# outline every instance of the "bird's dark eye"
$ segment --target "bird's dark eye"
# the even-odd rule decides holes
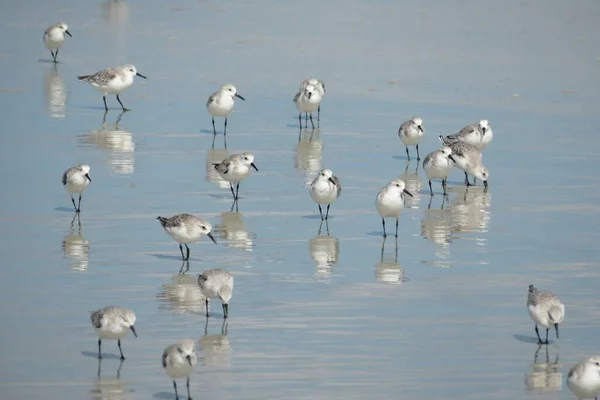
[[[203,228],[201,229],[206,230],[206,227],[204,226],[201,227]]]
[[[401,185],[397,184],[394,186],[398,187]]]
[[[600,362],[596,362],[595,364],[596,366],[600,366]]]

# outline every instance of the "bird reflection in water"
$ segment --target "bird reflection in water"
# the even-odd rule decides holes
[[[171,283],[162,285],[161,291],[157,295],[159,302],[159,308],[166,310],[174,314],[180,315],[187,314],[204,314],[205,310],[204,306],[205,302],[205,298],[200,289],[197,282],[197,276],[188,275],[184,274],[189,270],[189,262],[183,262],[180,273],[171,277]]]
[[[102,3],[102,11],[103,17],[113,27],[121,25],[128,19],[128,7],[126,3],[122,1],[118,0],[109,0]]]
[[[323,221],[322,219],[317,235],[309,240],[309,251],[311,256],[315,263],[316,270],[315,275],[321,278],[325,278],[330,276],[332,272],[332,268],[333,264],[337,264],[339,259],[339,239],[330,235],[329,231],[328,220]],[[325,222],[326,235],[322,235],[322,227]]]
[[[78,140],[81,145],[94,145],[103,149],[109,150],[109,161],[112,171],[117,174],[130,174],[134,173],[135,163],[134,155],[135,149],[132,133],[124,130],[120,129],[119,124],[124,113],[119,114],[114,124],[106,123],[107,112],[105,111],[102,122],[102,128],[99,130],[93,130],[86,134],[79,136]]]
[[[207,317],[204,330],[204,336],[199,341],[199,346],[203,354],[203,364],[207,367],[227,367],[231,365],[231,355],[232,349],[227,335],[228,331],[228,323],[226,319],[222,322],[220,334],[208,334],[208,326],[209,320]]]
[[[488,239],[484,236],[487,232],[491,217],[490,207],[491,203],[491,195],[482,188],[474,187],[467,189],[463,186],[452,186],[447,189],[455,195],[450,203],[443,199],[439,209],[428,207],[421,222],[421,236],[433,242],[436,246],[435,254],[438,260],[428,263],[436,266],[449,267],[450,245],[455,239],[468,239],[473,240],[473,233],[475,237],[475,242],[480,250],[486,248]]]
[[[422,187],[421,177],[419,175],[419,162],[416,163],[416,167],[414,172],[410,172],[409,169],[411,162],[407,162],[404,173],[400,175],[400,179],[404,180],[407,189],[414,197],[406,197],[405,206],[411,209],[418,209],[420,201],[420,195]]]
[[[80,214],[76,213],[71,222],[69,234],[64,237],[62,243],[62,247],[65,257],[72,262],[71,269],[79,271],[86,271],[88,267],[89,252],[90,246],[90,242],[83,237],[81,228]]]
[[[102,359],[98,359],[98,363],[97,378],[92,389],[90,391],[92,399],[104,400],[108,399],[113,400],[118,400],[133,399],[132,392],[129,390],[124,382],[120,380],[120,375],[123,364],[123,360],[119,360],[120,362],[116,372],[116,377],[107,377],[101,378],[101,369]]]
[[[246,251],[251,252],[253,248],[253,235],[249,232],[246,224],[243,219],[243,214],[237,211],[237,201],[234,200],[232,207],[236,206],[236,211],[222,212],[220,215],[221,221],[214,226],[213,230],[220,238],[224,240],[227,246],[242,249]]]
[[[385,257],[385,245],[387,238],[384,236],[381,247],[380,262],[375,266],[376,280],[387,283],[398,284],[405,282],[404,271],[400,264],[397,262],[398,258],[398,239],[394,240],[395,246],[394,257],[393,261],[384,261]]]
[[[307,188],[322,168],[322,159],[323,143],[320,137],[320,131],[317,129],[307,130],[299,130],[298,141],[295,151],[294,168],[304,171],[304,183]]]
[[[64,118],[66,115],[65,111],[67,98],[67,90],[63,80],[58,71],[57,65],[55,62],[45,75],[44,78],[44,91],[48,114],[53,118]]]
[[[560,372],[559,357],[557,352],[555,359],[551,363],[549,352],[549,346],[543,345],[539,345],[534,355],[534,360],[532,366],[533,371],[525,374],[525,385],[527,390],[531,390],[539,392],[543,392],[560,391],[562,388],[562,373]],[[540,351],[543,347],[545,353],[544,358],[540,360]]]
[[[207,152],[205,165],[206,169],[205,181],[214,183],[220,188],[230,188],[230,183],[223,179],[215,169],[214,164],[219,164],[229,155],[227,149],[215,149],[213,148]]]

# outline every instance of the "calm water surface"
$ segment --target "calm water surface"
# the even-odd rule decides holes
[[[190,385],[195,398],[238,399],[387,399],[572,398],[564,382],[569,367],[586,354],[598,352],[600,183],[594,161],[600,151],[598,2],[520,1],[381,2],[353,0],[349,2],[162,2],[154,1],[100,2],[5,2],[0,5],[0,117],[2,123],[0,214],[0,247],[3,263],[0,274],[1,326],[0,396],[4,398],[174,399],[171,383],[162,370],[159,359],[164,346],[188,336],[198,341],[199,364]],[[396,133],[401,122],[414,114],[423,117],[427,134],[420,148],[423,156],[438,147],[437,134],[451,133],[484,117],[490,120],[496,137],[484,156],[490,171],[490,191],[463,188],[461,172],[452,172],[449,198],[443,203],[438,182],[431,200],[423,170],[408,162]],[[557,291],[568,306],[560,341],[538,349],[525,305],[528,284]],[[129,335],[122,343],[127,360],[120,366],[116,342],[105,341],[106,358],[99,365],[88,311],[112,303],[135,309],[139,339]],[[120,97],[132,111],[120,117],[115,97],[108,98],[111,109],[104,120],[101,96],[75,76],[128,62],[146,76]],[[162,230],[155,217],[189,211],[211,220],[219,246],[207,240],[192,245],[189,266],[179,260],[179,248]],[[414,195],[401,218],[400,237],[381,242],[381,222],[373,207],[375,195],[388,181],[401,175]],[[227,268],[236,276],[229,322],[223,326],[218,301],[207,324],[196,274],[213,267]],[[320,129],[300,132],[292,99],[302,78],[313,75],[326,81],[328,92],[323,102]],[[241,184],[239,210],[232,209],[229,189],[210,168],[212,163],[238,151],[253,151],[259,171]],[[219,134],[214,142],[204,104],[208,95],[226,82],[235,84],[247,101],[238,101],[229,120],[227,150]],[[331,168],[342,181],[344,193],[332,207],[330,223],[319,226],[318,210],[305,187],[322,167]],[[80,220],[73,219],[72,207],[59,179],[66,168],[84,162],[91,166],[92,183],[84,195]],[[54,66],[40,40],[44,29],[59,19],[67,22],[71,33]]]

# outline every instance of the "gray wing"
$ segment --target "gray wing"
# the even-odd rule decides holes
[[[216,93],[211,94],[208,99],[206,105],[208,108],[209,104],[210,104],[214,101],[218,93],[219,92],[214,92]]]
[[[166,368],[168,363],[168,359],[170,350],[172,347],[173,346],[169,346],[163,351],[162,358],[162,364],[163,368]]]
[[[464,142],[459,141],[454,143],[451,147],[453,156],[455,154],[460,157],[464,157],[470,159],[474,162],[475,161],[482,162],[482,153],[473,146],[469,144]]]
[[[295,101],[296,103],[301,95],[301,91],[298,91],[294,97],[293,99],[294,103]]]
[[[458,141],[458,139],[454,138],[455,135],[450,135],[445,137],[442,135],[440,135],[439,138],[441,142],[445,145],[446,145],[450,146]]]
[[[68,174],[69,170],[68,170],[64,172],[62,178],[62,184],[65,185],[66,185],[67,181]]]
[[[226,159],[219,164],[214,164],[214,168],[219,172],[225,174],[227,174],[231,163],[231,161]]]
[[[82,77],[81,79],[91,83],[95,83],[99,85],[105,85],[109,82],[117,77],[118,73],[114,68],[107,68],[92,75]]]
[[[468,125],[460,130],[458,133],[451,135],[447,136],[450,138],[458,139],[460,137],[468,135],[476,131],[477,130],[475,126],[473,125]]]
[[[340,182],[340,181],[337,176],[332,176],[332,180],[333,180],[337,190],[337,196],[338,198],[341,194],[342,190],[342,186]]]

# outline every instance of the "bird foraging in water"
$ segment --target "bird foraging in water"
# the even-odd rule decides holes
[[[330,206],[341,194],[342,190],[341,184],[338,178],[334,175],[330,169],[324,169],[319,172],[310,185],[309,192],[313,200],[318,204],[321,220],[328,219],[328,215]],[[327,208],[325,216],[324,218],[323,215],[321,205],[323,205],[327,203]]]
[[[57,58],[58,52],[64,43],[65,39],[65,34],[72,37],[71,33],[68,31],[68,27],[66,23],[62,22],[58,22],[58,23],[46,29],[43,35],[43,42],[46,48],[49,49],[53,58],[53,62],[57,64]]]
[[[208,236],[216,245],[217,243],[211,232],[212,226],[208,221],[187,213],[184,213],[173,216],[169,218],[158,216],[157,219],[161,224],[164,229],[175,241],[179,243],[180,252],[184,261],[189,260],[190,254],[189,244],[197,242],[204,236]],[[182,245],[184,244],[187,251],[187,255],[184,255]]]
[[[246,152],[239,154],[234,154],[226,158],[220,164],[213,164],[215,169],[223,179],[230,183],[230,188],[235,201],[238,201],[239,187],[240,182],[248,177],[252,167],[257,171],[259,170],[254,163],[254,155],[248,152]],[[236,183],[236,190],[234,193],[233,183]]]
[[[385,217],[392,217],[396,218],[396,232],[395,237],[398,237],[398,231],[399,217],[401,214],[404,207],[405,199],[405,194],[414,197],[405,187],[405,182],[401,179],[394,179],[387,185],[378,192],[376,199],[376,207],[378,212],[382,219],[383,233],[383,237],[387,236],[385,228]]]
[[[188,395],[188,400],[191,400],[189,384],[189,378],[193,369],[197,363],[197,357],[195,353],[195,342],[191,339],[185,339],[179,343],[171,345],[164,349],[162,356],[162,365],[167,375],[172,379],[176,397],[176,400],[179,399],[177,389],[176,378],[186,378],[186,384]]]
[[[205,297],[205,303],[206,317],[209,317],[209,299],[215,298],[219,298],[222,303],[224,318],[228,318],[228,304],[232,296],[233,284],[233,278],[230,272],[223,269],[208,269],[198,276],[198,283],[202,293]]]
[[[125,108],[118,95],[123,91],[132,86],[135,76],[147,79],[144,75],[140,74],[133,65],[125,65],[117,67],[105,69],[90,75],[84,75],[78,76],[78,79],[87,82],[95,89],[103,93],[103,100],[105,108],[105,111],[108,111],[106,100],[106,95],[110,93],[115,95],[124,112],[129,110]]]
[[[419,148],[418,146],[422,139],[424,135],[423,122],[421,118],[415,116],[410,119],[402,123],[398,131],[398,135],[405,147],[408,160],[410,161],[410,157],[408,149],[408,145],[415,145],[417,153],[417,160],[420,160]]]
[[[234,97],[244,100],[246,99],[238,94],[236,87],[230,84],[226,84],[221,87],[219,91],[215,92],[209,96],[206,106],[209,113],[212,117],[213,134],[216,135],[215,121],[213,117],[217,116],[224,117],[224,137],[226,135],[228,116],[234,108]]]
[[[98,343],[98,358],[102,359],[101,350],[101,342],[102,338],[107,338],[118,339],[118,347],[120,351],[121,360],[125,360],[121,347],[121,339],[131,331],[137,338],[137,333],[134,326],[136,319],[135,313],[132,310],[116,306],[110,306],[91,312],[91,322],[99,336]]]
[[[527,305],[530,316],[535,323],[535,331],[537,335],[539,344],[548,344],[548,332],[551,327],[555,328],[557,340],[559,337],[559,324],[563,321],[565,313],[565,306],[559,298],[553,292],[538,290],[533,284],[529,286]],[[538,329],[538,324],[546,328],[546,340],[542,342]]]
[[[79,213],[80,209],[82,194],[85,190],[91,181],[91,178],[89,174],[90,170],[89,165],[81,164],[70,168],[63,173],[62,180],[62,184],[70,194],[72,202],[76,212]],[[78,206],[75,205],[75,201],[73,197],[73,193],[78,193],[79,197]]]
[[[422,163],[428,179],[431,197],[433,194],[431,180],[434,179],[442,179],[443,194],[445,196],[446,194],[447,178],[453,166],[455,161],[452,155],[452,149],[447,146],[443,146],[443,147],[427,155]]]

